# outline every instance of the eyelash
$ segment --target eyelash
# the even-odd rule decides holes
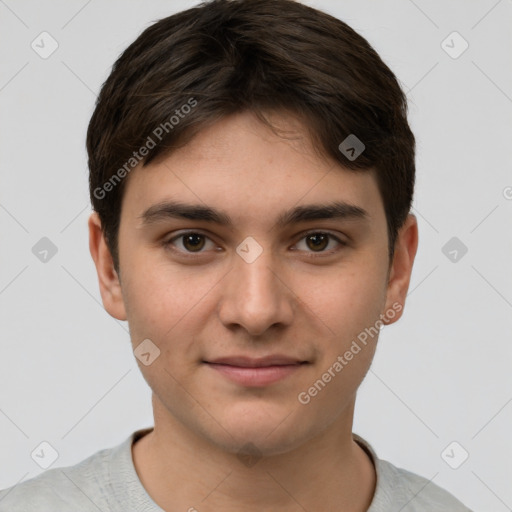
[[[299,242],[312,235],[327,235],[332,240],[336,241],[339,245],[334,249],[321,251],[317,252],[313,251],[305,251],[308,253],[308,257],[312,258],[329,256],[335,254],[348,244],[343,241],[332,233],[324,231],[311,231],[301,235]],[[203,255],[205,251],[192,252],[175,248],[174,243],[177,240],[182,239],[187,236],[194,234],[195,235],[199,235],[211,241],[212,241],[207,235],[198,231],[186,231],[188,232],[183,232],[163,242],[164,247],[180,254],[184,254],[188,257],[194,258]]]

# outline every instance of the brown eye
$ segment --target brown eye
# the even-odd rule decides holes
[[[190,231],[182,233],[168,240],[163,242],[163,246],[167,249],[174,250],[185,255],[195,253],[202,254],[207,252],[207,251],[215,248],[215,243],[207,236],[199,232]]]
[[[196,233],[186,234],[181,237],[183,241],[183,245],[185,249],[191,252],[200,251],[204,247],[205,243],[204,236]]]
[[[314,233],[316,234],[311,234],[306,237],[308,247],[315,251],[323,251],[327,246],[329,242],[329,235],[321,233]]]
[[[309,256],[328,256],[333,254],[342,249],[347,244],[336,236],[327,232],[311,232],[305,234],[295,246],[299,250],[304,252]]]

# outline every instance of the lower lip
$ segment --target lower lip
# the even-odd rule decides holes
[[[302,364],[282,365],[263,367],[240,367],[217,363],[207,363],[210,367],[219,372],[231,380],[241,385],[251,387],[262,387],[279,381],[289,376],[301,368]]]

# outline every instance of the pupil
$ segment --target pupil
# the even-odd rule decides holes
[[[204,245],[204,240],[202,236],[203,235],[194,234],[190,234],[192,235],[185,235],[184,239],[184,244],[187,249],[198,250],[196,249],[201,249]]]
[[[327,239],[327,236],[322,234],[313,234],[315,235],[310,235],[308,238],[310,242],[313,242],[313,247],[310,248],[321,248],[321,249],[325,248]]]

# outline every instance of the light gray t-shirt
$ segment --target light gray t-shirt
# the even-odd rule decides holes
[[[134,467],[131,448],[133,443],[153,428],[147,428],[136,431],[116,447],[101,450],[73,466],[50,469],[35,477],[10,488],[0,491],[0,512],[164,512],[150,497],[141,483]],[[368,512],[472,512],[447,492],[425,478],[394,466],[388,462],[378,458],[369,444],[354,433],[354,438],[372,458],[376,469],[376,490]]]

